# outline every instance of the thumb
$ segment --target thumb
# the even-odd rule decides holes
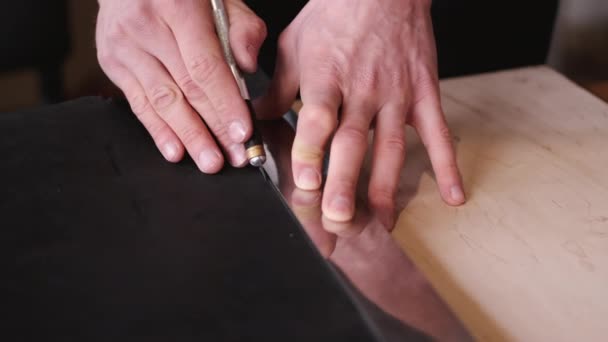
[[[267,29],[263,20],[259,17],[241,1],[228,1],[226,5],[230,24],[229,39],[234,55],[236,61],[241,69],[249,73],[255,72],[257,68],[257,62],[259,51],[267,35]]]

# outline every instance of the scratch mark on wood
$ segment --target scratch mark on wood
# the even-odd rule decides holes
[[[587,232],[591,235],[593,235],[600,238],[604,238],[608,237],[608,232],[594,230],[590,230]]]
[[[587,215],[590,216],[591,210],[591,203],[587,200],[583,198],[584,203],[585,202],[587,210]]]
[[[466,235],[462,233],[459,233],[459,237],[469,246],[472,250],[476,250],[486,254],[490,256],[496,260],[505,264],[508,264],[507,260],[496,254],[490,251]]]
[[[483,112],[483,111],[478,108],[473,106],[466,102],[462,100],[461,100],[454,96],[446,93],[444,93],[443,96],[448,99],[461,106],[473,112],[478,115],[483,117],[487,115]]]
[[[592,220],[596,222],[603,223],[604,223],[608,222],[608,217],[604,216],[599,216],[592,219]]]
[[[554,200],[551,201],[555,204],[555,205],[561,209],[565,208],[564,207],[556,201]]]
[[[595,266],[589,261],[588,256],[583,247],[576,241],[572,240],[568,240],[561,245],[567,251],[576,257],[580,266],[588,271],[592,272],[595,270]]]
[[[592,272],[595,270],[595,266],[590,262],[586,259],[579,259],[579,264],[585,269],[590,272]]]
[[[586,258],[587,256],[584,250],[581,245],[577,242],[573,240],[569,240],[562,244],[562,245],[567,251],[574,255],[582,258]]]
[[[540,146],[545,150],[552,153],[553,151],[553,150],[550,146],[541,144]]]
[[[534,250],[528,242],[523,239],[520,235],[513,231],[511,231],[514,238],[526,247],[526,248],[529,252],[529,256],[533,259],[534,259],[536,263],[540,263],[540,261],[534,252],[533,253]]]
[[[469,248],[473,250],[475,249],[471,244],[469,241],[469,240],[464,234],[460,233],[459,232],[459,236],[463,242],[465,242]]]

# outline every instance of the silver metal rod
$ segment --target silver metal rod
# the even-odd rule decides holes
[[[210,0],[213,11],[216,31],[221,44],[225,59],[235,79],[242,97],[246,100],[250,100],[250,96],[244,79],[235,60],[231,49],[229,37],[229,20],[228,15],[222,0]]]

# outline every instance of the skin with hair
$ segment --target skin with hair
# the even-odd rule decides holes
[[[440,103],[435,47],[430,14],[430,0],[311,0],[280,36],[276,70],[268,93],[256,102],[258,113],[268,118],[278,117],[287,111],[299,92],[303,103],[292,151],[294,182],[300,189],[317,190],[322,187],[321,169],[324,152],[330,151],[328,176],[324,186],[322,205],[323,215],[334,221],[351,221],[355,211],[354,197],[368,143],[368,134],[373,128],[372,169],[368,189],[369,203],[373,209],[384,216],[394,211],[394,200],[405,157],[405,125],[412,125],[427,148],[442,198],[448,205],[461,205],[465,198],[449,132]],[[100,65],[109,78],[123,91],[135,114],[150,134],[166,160],[178,163],[187,151],[203,173],[217,173],[226,161],[237,168],[247,164],[243,143],[251,134],[252,128],[247,109],[223,57],[215,31],[211,8],[209,1],[191,0],[99,0],[100,7],[97,24],[96,40]],[[255,72],[259,50],[266,36],[266,24],[240,0],[224,0],[231,24],[230,41],[237,63],[246,72]]]

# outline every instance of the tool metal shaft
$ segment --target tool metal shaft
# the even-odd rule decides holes
[[[229,19],[224,4],[222,0],[210,0],[211,2],[216,30],[223,52],[226,61],[236,82],[242,97],[245,101],[248,109],[253,127],[253,133],[249,140],[245,142],[246,153],[250,164],[259,167],[265,163],[266,157],[262,137],[257,127],[255,112],[250,97],[245,80],[234,58],[230,44],[229,37]]]
[[[244,100],[249,100],[250,98],[249,93],[244,79],[236,62],[231,49],[229,38],[229,19],[224,4],[222,0],[211,0],[211,4],[213,9],[214,18],[216,30],[223,52],[226,61],[237,83],[239,89]]]

